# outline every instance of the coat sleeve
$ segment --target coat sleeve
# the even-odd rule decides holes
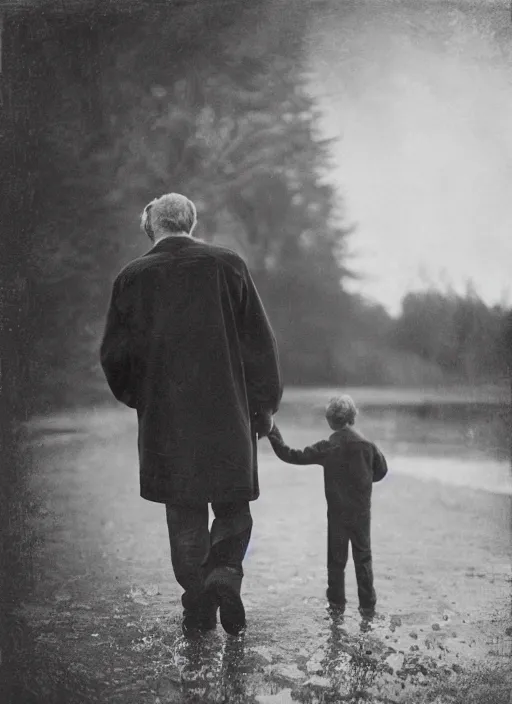
[[[283,390],[277,344],[274,334],[253,280],[246,266],[244,264],[244,277],[241,301],[241,343],[247,390],[250,408],[253,414],[264,413],[276,413],[279,407]]]
[[[105,328],[100,348],[100,361],[109,386],[115,398],[131,408],[135,408],[135,394],[132,388],[131,359],[129,349],[129,334],[118,305],[119,286],[117,279],[114,284],[110,301]]]
[[[377,447],[374,447],[374,454],[372,470],[373,470],[373,482],[377,482],[381,480],[387,475],[388,469],[386,460],[384,456]]]
[[[270,442],[274,451],[278,458],[287,463],[300,465],[323,464],[331,450],[331,445],[328,441],[324,440],[307,447],[302,450],[292,449],[285,444],[280,432],[276,425],[274,425],[268,436]]]

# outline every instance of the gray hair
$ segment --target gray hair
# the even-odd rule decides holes
[[[326,408],[326,418],[330,426],[334,429],[343,427],[347,425],[353,425],[358,412],[358,411],[352,398],[348,395],[343,395],[331,398]]]
[[[155,231],[158,230],[173,233],[185,232],[190,234],[197,223],[197,215],[196,208],[193,202],[183,195],[176,193],[169,193],[153,200],[145,207],[141,217],[141,227],[153,242],[155,238]]]

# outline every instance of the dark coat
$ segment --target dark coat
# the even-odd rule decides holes
[[[352,428],[348,427],[333,433],[328,440],[322,440],[302,450],[294,450],[286,445],[277,427],[275,425],[268,437],[276,454],[284,462],[301,465],[320,464],[324,469],[324,479],[325,491],[329,512],[329,518],[337,519],[351,524],[360,518],[368,519],[371,509],[372,483],[382,480],[388,471],[386,460],[378,448]]]
[[[250,274],[243,260],[235,252],[182,235],[176,235],[161,240],[147,253],[124,268],[115,279],[101,351],[101,362],[109,385],[116,399],[137,410],[139,428],[138,441],[141,495],[145,499],[165,503],[190,504],[256,499],[259,493],[254,415],[261,411],[276,413],[281,398],[282,386],[275,338]]]

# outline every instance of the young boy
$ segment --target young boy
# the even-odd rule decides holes
[[[326,409],[326,420],[333,431],[328,440],[322,440],[302,450],[293,450],[285,444],[278,428],[274,425],[268,436],[276,455],[285,462],[300,465],[318,464],[324,467],[325,494],[328,508],[328,581],[327,598],[331,606],[344,610],[346,601],[344,572],[347,564],[349,541],[351,544],[358,588],[359,606],[364,616],[373,613],[376,602],[376,595],[373,584],[372,559],[370,537],[372,483],[382,480],[388,471],[385,458],[375,445],[367,440],[353,428],[357,412],[354,402],[349,395],[332,398]]]

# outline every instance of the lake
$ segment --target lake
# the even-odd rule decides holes
[[[511,418],[508,389],[457,390],[451,391],[367,389],[348,389],[360,411],[357,424],[364,435],[378,444],[388,457],[393,471],[409,473],[421,479],[429,479],[506,494],[512,494],[511,449]],[[287,433],[290,442],[307,444],[328,434],[330,430],[323,419],[325,404],[336,391],[331,389],[294,389],[285,391],[282,406],[275,420]]]

